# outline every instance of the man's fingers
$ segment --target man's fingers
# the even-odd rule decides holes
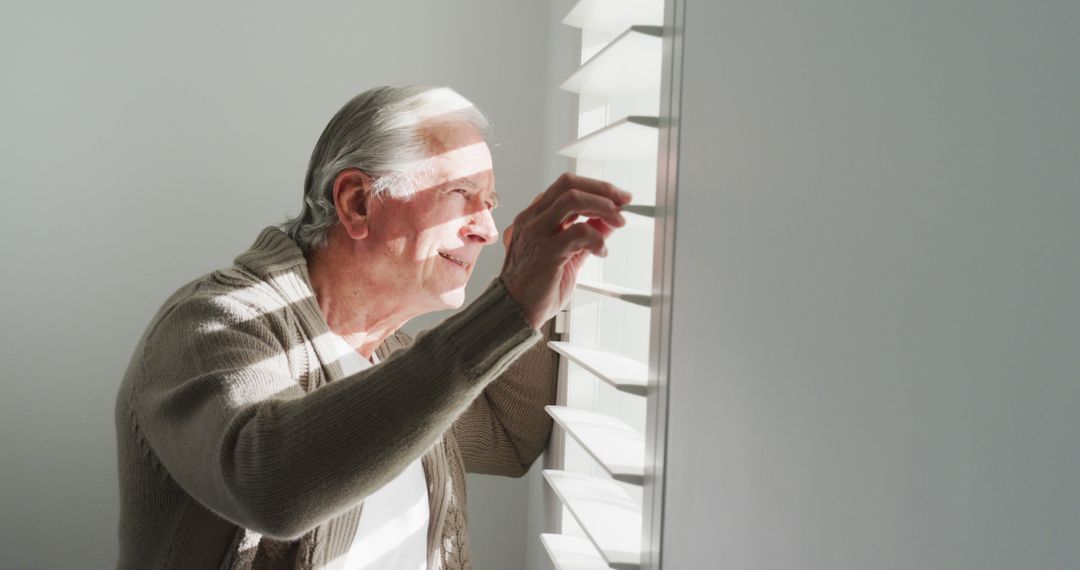
[[[573,189],[559,196],[546,211],[542,212],[538,220],[543,227],[560,230],[565,227],[567,222],[573,222],[579,216],[584,216],[601,219],[610,226],[621,227],[625,224],[625,219],[614,204],[609,200],[603,197]]]
[[[616,228],[604,222],[603,220],[595,218],[591,218],[584,222],[598,230],[605,239],[613,233]]]
[[[603,197],[611,201],[618,207],[629,203],[632,197],[629,193],[619,189],[610,183],[600,180],[576,175],[569,173],[563,173],[550,188],[537,197],[532,206],[541,211],[545,210],[564,193],[574,190]]]
[[[554,238],[555,248],[560,258],[567,259],[582,251],[588,251],[600,256],[606,256],[605,236],[602,231],[589,222],[574,224]]]
[[[512,241],[512,237],[514,225],[512,223],[504,230],[503,237],[503,242],[505,247],[508,249]]]
[[[568,300],[567,279],[575,279],[584,257],[590,253],[600,256],[607,256],[606,238],[626,223],[620,210],[630,202],[631,195],[606,182],[567,173],[559,177],[552,186],[536,197],[530,205],[516,216],[512,225],[504,232],[507,254],[501,275],[508,293],[522,306],[535,329]],[[576,222],[581,217],[588,218],[583,222]]]

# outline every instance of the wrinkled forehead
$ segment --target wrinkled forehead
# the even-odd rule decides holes
[[[418,124],[418,130],[427,142],[433,154],[439,154],[459,148],[482,144],[486,147],[486,143],[482,134],[474,127],[462,121],[439,119],[432,119]]]
[[[443,122],[422,124],[420,130],[428,144],[433,158],[432,173],[442,182],[457,180],[463,180],[481,188],[493,186],[493,165],[490,150],[482,134],[470,125],[462,123],[452,123]]]

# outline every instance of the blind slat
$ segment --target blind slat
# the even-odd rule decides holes
[[[609,96],[619,93],[638,92],[659,86],[662,57],[662,28],[654,26],[633,26],[614,40],[585,63],[560,85],[560,89],[584,95]]]
[[[648,378],[648,366],[633,359],[609,350],[578,345],[566,342],[553,341],[548,343],[549,347],[620,391],[641,396],[645,396]]]
[[[562,21],[566,25],[582,29],[613,33],[620,32],[634,24],[662,26],[664,5],[662,0],[580,0],[571,10]]]
[[[630,213],[649,218],[655,218],[656,207],[652,205],[645,205],[629,204],[621,208],[621,211],[625,213]]]
[[[614,298],[647,308],[651,306],[651,295],[643,291],[612,284],[578,280],[576,287],[577,289]]]
[[[555,470],[545,470],[543,474],[549,485],[574,517],[611,568],[628,569],[640,569],[641,548],[640,544],[641,510],[627,493],[615,482],[609,479],[602,479],[581,474]]]
[[[557,570],[608,570],[609,567],[589,540],[573,536],[545,533],[540,535],[541,540],[548,554]]]
[[[645,444],[644,438],[626,423],[616,418],[595,412],[561,406],[549,406],[544,409],[594,459],[615,479],[629,484],[642,485],[644,478],[644,466]]]
[[[647,159],[655,161],[659,139],[658,118],[646,116],[628,116],[563,146],[557,153],[563,156],[580,160],[615,161],[625,161]]]

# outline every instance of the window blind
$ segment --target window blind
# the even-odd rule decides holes
[[[657,219],[658,166],[662,144],[661,114],[664,50],[664,0],[579,0],[562,22],[581,30],[581,64],[559,87],[578,97],[578,136],[557,150],[560,155],[574,159],[576,173],[606,180],[634,194],[632,205],[624,209],[628,224],[609,238],[607,258],[590,257],[582,269],[564,324],[564,340],[548,343],[566,362],[558,405],[546,407],[557,427],[553,448],[559,468],[544,470],[544,478],[558,507],[557,533],[543,534],[540,539],[558,570],[585,570],[597,568],[637,569],[650,566],[648,552],[658,527],[659,510],[651,502],[657,494],[650,487],[658,484],[655,442],[663,440],[663,424],[657,421],[655,378],[650,379],[650,357],[659,339],[655,271],[664,264],[653,247],[664,232]]]

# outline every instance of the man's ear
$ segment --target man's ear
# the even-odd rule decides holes
[[[355,167],[341,171],[335,178],[333,185],[333,199],[338,219],[349,236],[355,240],[362,239],[368,235],[368,210],[367,206],[373,182],[370,176]]]

